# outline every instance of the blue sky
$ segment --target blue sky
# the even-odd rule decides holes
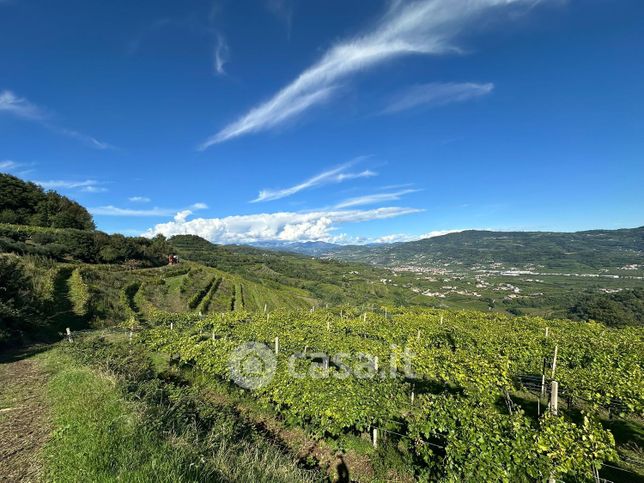
[[[71,196],[91,209],[100,230],[130,234],[195,233],[217,242],[238,243],[269,240],[358,242],[409,239],[428,234],[470,228],[573,231],[582,229],[630,227],[644,225],[644,63],[640,62],[644,39],[644,3],[639,0],[427,0],[407,1],[319,0],[195,1],[0,0],[0,168]]]

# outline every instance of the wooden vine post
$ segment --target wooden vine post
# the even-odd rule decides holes
[[[551,386],[550,412],[554,415],[558,415],[558,382],[556,381],[552,381]]]
[[[540,396],[537,401],[538,405],[538,414],[541,415],[541,398],[545,398],[546,394],[546,370],[547,360],[544,356],[542,369],[541,388],[541,392]],[[554,379],[554,371],[556,363],[556,359],[557,347],[555,347],[555,354],[553,362],[552,376]],[[549,334],[549,327],[545,327],[545,340],[547,341]]]
[[[275,348],[275,354],[277,355],[279,352],[279,337],[275,337],[275,344],[274,342]]]
[[[558,382],[554,380],[555,376],[556,367],[558,351],[558,346],[556,345],[555,347],[552,364],[552,372],[551,393],[550,398],[549,409],[552,415],[557,416],[558,414]],[[553,474],[549,476],[548,483],[555,483],[556,479]]]
[[[70,328],[66,328],[66,332],[67,338],[70,343],[73,342],[72,335]]]

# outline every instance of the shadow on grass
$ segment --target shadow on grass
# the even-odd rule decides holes
[[[0,364],[7,364],[26,359],[45,351],[49,350],[52,347],[48,344],[37,344],[30,346],[6,349],[2,349],[0,352]]]

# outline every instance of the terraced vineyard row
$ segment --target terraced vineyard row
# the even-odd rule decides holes
[[[189,312],[211,314],[246,308],[250,310],[270,310],[280,307],[296,309],[308,308],[317,302],[304,291],[274,283],[266,284],[255,282],[215,269],[186,262],[179,266],[132,270],[111,266],[73,265],[64,268],[63,290],[67,293],[67,278],[72,281],[75,316],[115,323],[128,322],[131,318],[139,319],[156,312],[181,313]],[[43,286],[42,296],[44,301],[51,290]],[[50,277],[46,274],[39,277],[45,283]]]

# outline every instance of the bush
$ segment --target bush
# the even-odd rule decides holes
[[[131,263],[140,262],[144,266],[160,266],[167,262],[167,256],[172,250],[163,236],[159,235],[152,239],[140,237],[130,238],[119,234],[111,235],[102,232],[73,229],[61,229],[22,225],[0,224],[0,251],[21,254],[29,254],[45,256],[60,260],[73,260],[88,263]]]
[[[618,293],[612,294],[593,294],[584,296],[568,309],[567,317],[579,320],[596,320],[612,326],[633,325],[644,325],[644,289],[624,290]]]
[[[32,289],[33,281],[17,258],[0,256],[0,346],[21,339],[39,325],[40,313],[37,308],[39,303]]]

